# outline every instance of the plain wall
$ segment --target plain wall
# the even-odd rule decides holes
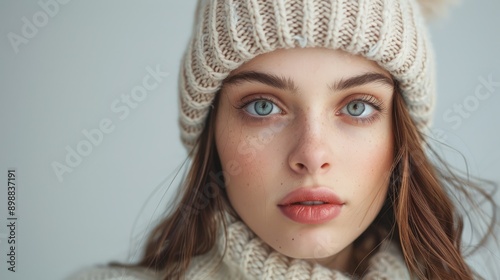
[[[195,1],[71,1],[51,7],[52,12],[44,23],[42,4],[56,1],[42,0],[38,1],[0,1],[0,10],[0,279],[60,279],[83,267],[115,260],[124,261],[136,258],[139,253],[136,247],[143,239],[145,230],[165,208],[177,184],[170,184],[178,168],[187,157],[180,142],[177,124],[177,82],[179,63],[191,30]],[[469,0],[452,9],[448,17],[432,23],[431,30],[437,59],[438,81],[438,95],[433,130],[435,138],[459,150],[468,160],[467,167],[457,152],[442,148],[452,165],[469,169],[469,174],[500,182],[500,54],[500,0]],[[16,236],[17,253],[16,273],[7,271],[7,171],[15,167],[17,175]],[[158,87],[150,91],[125,114],[123,96],[127,96],[157,67],[166,75],[158,77]],[[500,278],[498,267],[500,253],[497,248],[481,251],[469,261],[489,279]],[[86,151],[84,130],[93,131],[102,127],[108,132]],[[66,163],[66,156],[75,163],[58,178],[53,166]],[[68,155],[79,147],[87,152],[80,162]],[[481,86],[489,90],[489,95],[481,100],[476,97],[476,89]],[[16,48],[11,42],[12,33],[25,38]],[[22,28],[35,20],[38,24],[37,30]],[[483,85],[488,78],[497,83],[489,87]],[[460,103],[466,109],[465,114],[456,111]]]

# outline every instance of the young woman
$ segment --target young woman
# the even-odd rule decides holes
[[[199,2],[194,32],[183,62],[180,80],[180,124],[183,142],[190,152],[190,170],[180,190],[180,198],[173,210],[152,232],[140,262],[135,265],[96,269],[79,276],[97,279],[209,279],[473,279],[474,273],[465,262],[461,247],[462,220],[449,192],[462,192],[468,197],[475,186],[431,162],[429,156],[434,156],[425,136],[431,118],[434,96],[433,58],[421,13],[433,12],[437,1],[421,3],[411,0],[310,1],[300,0],[250,1],[208,0]]]

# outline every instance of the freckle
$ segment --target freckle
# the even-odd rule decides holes
[[[283,247],[279,246],[280,249]]]
[[[296,239],[292,238],[292,242],[293,241]]]

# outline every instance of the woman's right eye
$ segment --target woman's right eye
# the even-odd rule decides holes
[[[278,106],[271,101],[270,100],[262,99],[257,99],[259,100],[252,101],[248,103],[243,107],[245,111],[253,116],[262,117],[268,116],[274,114],[280,114],[282,111]]]

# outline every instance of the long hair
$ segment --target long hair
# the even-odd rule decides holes
[[[393,127],[396,152],[390,190],[390,199],[393,205],[394,217],[401,248],[407,265],[411,273],[419,279],[473,279],[474,274],[466,263],[461,246],[462,242],[463,219],[451,197],[450,192],[461,192],[470,204],[475,205],[473,191],[477,192],[486,198],[492,205],[496,207],[491,195],[487,194],[478,184],[462,177],[452,171],[433,149],[411,120],[409,113],[400,94],[396,92],[394,100],[393,113]],[[484,243],[493,230],[495,223],[495,216],[489,223],[489,229],[479,244]],[[427,155],[432,155],[436,162],[432,163]]]
[[[393,109],[393,117],[394,147],[395,153],[388,194],[382,209],[368,230],[359,237],[361,238],[378,226],[378,232],[390,233],[385,237],[391,239],[400,247],[411,275],[420,279],[473,279],[473,273],[466,263],[461,249],[462,219],[448,193],[447,186],[451,187],[450,191],[459,191],[470,197],[468,188],[480,189],[475,185],[448,170],[441,171],[430,161],[426,153],[432,151],[410,117],[397,83],[394,88]],[[227,211],[232,215],[236,215],[229,202],[226,194],[221,164],[216,150],[214,132],[219,93],[207,118],[206,125],[193,151],[190,170],[181,186],[181,198],[174,210],[159,224],[154,228],[147,241],[142,259],[134,266],[152,269],[158,272],[166,279],[183,279],[193,257],[207,253],[215,246],[217,236],[226,232],[220,232],[218,216]],[[490,195],[482,192],[485,197],[494,205]],[[227,225],[223,224],[222,230],[225,231]]]
[[[192,258],[208,252],[215,244],[218,234],[219,221],[224,223],[223,219],[218,219],[219,215],[225,211],[231,213],[226,194],[219,157],[216,150],[214,138],[216,106],[212,106],[206,125],[193,150],[192,160],[190,169],[180,189],[181,198],[173,212],[154,228],[147,241],[143,257],[136,266],[154,269],[163,274],[165,279],[182,279],[188,267]],[[214,104],[218,102],[219,94],[217,94]]]

